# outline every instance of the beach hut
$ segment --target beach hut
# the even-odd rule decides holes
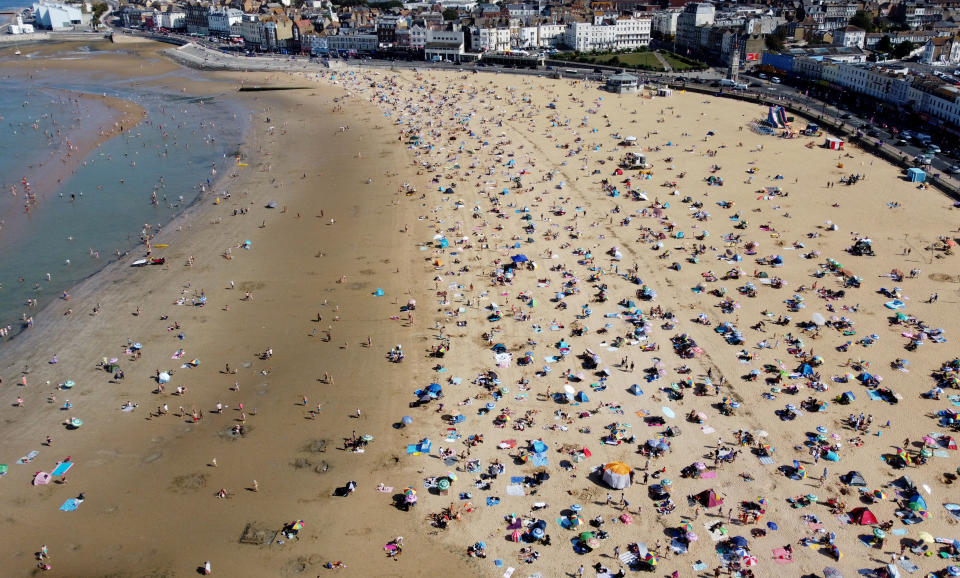
[[[631,470],[629,466],[622,462],[610,462],[605,465],[602,477],[603,481],[609,485],[612,489],[625,489],[631,485],[630,476]]]
[[[907,177],[909,182],[925,182],[926,177],[926,173],[922,169],[915,167],[907,169]]]
[[[867,507],[859,507],[849,512],[849,516],[852,522],[859,525],[871,525],[879,523],[876,517]]]
[[[823,147],[832,150],[843,150],[844,142],[842,139],[831,137],[826,137]]]

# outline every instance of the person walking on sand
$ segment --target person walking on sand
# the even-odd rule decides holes
[[[253,480],[252,487],[252,491],[254,492],[258,492],[259,490],[259,485],[257,480]]]
[[[357,419],[360,419],[361,417],[361,409],[357,407],[356,414]]]

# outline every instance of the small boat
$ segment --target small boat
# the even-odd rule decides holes
[[[144,258],[145,259],[138,259],[131,263],[132,268],[133,267],[141,267],[146,265],[148,261],[148,260]]]
[[[158,258],[154,258],[150,259],[150,264],[153,265],[162,265],[166,262],[164,257],[160,257]]]

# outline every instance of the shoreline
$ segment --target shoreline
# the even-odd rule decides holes
[[[70,103],[78,102],[77,106],[88,106],[88,102],[112,113],[108,120],[98,119],[96,123],[83,127],[84,137],[71,141],[73,147],[66,159],[68,166],[62,162],[46,162],[38,169],[47,172],[40,182],[31,178],[32,192],[38,197],[37,206],[52,201],[57,188],[65,193],[69,192],[59,180],[69,175],[92,159],[109,141],[125,134],[138,135],[139,126],[148,118],[147,108],[131,99],[80,90],[53,89],[54,81],[43,80],[37,89],[45,94],[53,94],[55,98],[69,99]],[[61,291],[72,292],[73,288],[85,282],[118,259],[109,251],[105,251],[100,269],[85,272],[82,276],[70,280],[71,285],[59,287],[48,299],[41,299],[42,309],[30,311],[36,320],[58,316],[53,310],[61,300],[55,297]],[[32,79],[38,72],[54,74],[59,70],[71,69],[73,63],[32,61],[33,68],[29,73]],[[210,88],[216,83],[206,83],[211,86],[197,86],[188,76],[181,79],[184,83],[182,88],[166,91],[175,97],[188,87],[202,89],[195,94],[212,97],[219,96],[220,91]],[[115,66],[125,58],[133,64],[146,59],[130,56],[102,55],[110,66]],[[10,321],[17,325],[3,341],[9,342],[22,336],[27,329],[20,327],[19,320],[11,317]],[[204,194],[196,194],[188,205],[176,208],[177,214],[188,210],[203,198]],[[131,244],[123,250],[125,256],[144,244],[140,241],[131,240]],[[6,237],[7,244],[12,240],[11,234],[23,235],[28,232],[21,227],[14,227]],[[130,234],[140,228],[137,221],[130,223]],[[178,116],[176,102],[172,101],[168,107]],[[218,136],[227,136],[230,131],[215,130]],[[217,108],[223,112],[229,112],[232,105]],[[242,119],[236,124],[241,128],[246,124]],[[198,177],[196,184],[198,192],[202,182]],[[116,83],[108,75],[106,80],[110,83]],[[96,72],[88,73],[85,77],[96,76]],[[173,201],[177,200],[175,192],[171,192]],[[214,158],[219,168],[220,161],[218,156]],[[85,155],[79,154],[84,150],[88,151]],[[45,207],[40,206],[41,215]],[[70,74],[80,74],[74,70]],[[73,137],[75,133],[71,132],[69,136]],[[180,130],[189,131],[186,127]],[[168,221],[163,228],[169,226]]]

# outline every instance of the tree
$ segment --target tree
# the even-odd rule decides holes
[[[770,51],[777,52],[781,51],[784,47],[784,43],[782,39],[778,36],[773,34],[769,34],[765,36],[765,45]]]
[[[863,10],[858,10],[850,20],[850,24],[863,29],[869,33],[874,31],[876,27],[872,16]]]
[[[443,19],[446,21],[453,21],[459,19],[459,11],[455,8],[445,8],[442,13]]]
[[[914,44],[909,41],[903,41],[896,45],[893,49],[893,54],[895,58],[900,59],[904,58],[912,52],[914,48]]]
[[[877,43],[875,46],[875,50],[878,52],[890,52],[894,49],[889,35],[884,35]]]
[[[109,10],[109,6],[104,2],[99,2],[93,5],[92,22],[94,26],[98,26],[100,24],[100,20],[104,13],[105,13]]]

